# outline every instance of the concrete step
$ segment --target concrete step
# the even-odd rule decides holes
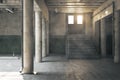
[[[94,45],[93,42],[89,42],[79,41],[80,42],[74,41],[69,41],[68,43],[71,45]]]
[[[83,47],[77,46],[79,47],[75,46],[72,46],[68,48],[70,49],[74,49],[77,50],[75,49],[82,50],[96,50],[96,48],[94,47]]]
[[[82,51],[87,52],[96,52],[96,49],[85,49],[87,50],[83,49],[68,49],[73,52],[73,51],[76,52],[84,52]]]
[[[100,54],[99,56],[96,52],[71,52],[67,55],[69,55],[69,58],[73,58],[84,59],[99,59],[100,58]]]
[[[73,58],[78,59],[99,59],[100,57],[100,55],[98,55],[92,54],[94,55],[88,54],[71,54],[70,53],[69,58],[75,59]]]
[[[79,44],[75,43],[77,44],[72,43],[67,44],[71,47],[73,46],[80,47],[95,47],[95,45],[91,44],[78,43]]]
[[[84,36],[77,36],[79,35],[75,36],[76,35],[72,36],[69,36],[68,41],[68,45],[67,43],[69,52],[69,58],[82,58],[80,59],[86,58],[84,59],[92,58],[90,59],[95,58],[99,58],[99,54],[98,56],[97,53],[95,52],[97,52],[92,40],[91,41],[88,37]]]

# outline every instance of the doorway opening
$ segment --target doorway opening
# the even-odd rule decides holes
[[[113,18],[112,20],[113,16],[111,15],[110,15],[105,18],[106,28],[105,32],[106,30],[106,53],[108,57],[113,57]]]

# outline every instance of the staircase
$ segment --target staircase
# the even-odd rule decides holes
[[[99,55],[97,54],[96,49],[94,45],[92,40],[90,40],[90,38],[84,35],[69,35],[67,38],[67,56],[68,58],[72,58],[87,59],[95,59],[99,58]]]

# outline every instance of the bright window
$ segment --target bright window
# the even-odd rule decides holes
[[[77,18],[77,24],[83,24],[83,16],[82,15],[78,15]]]
[[[69,15],[68,18],[68,24],[74,24],[74,16],[73,15]]]

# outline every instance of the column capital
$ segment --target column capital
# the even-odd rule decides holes
[[[35,0],[34,2],[34,11],[41,11],[41,10],[37,2]]]

